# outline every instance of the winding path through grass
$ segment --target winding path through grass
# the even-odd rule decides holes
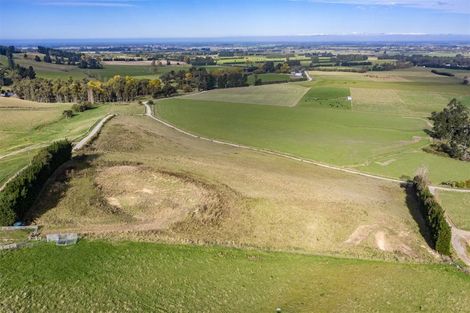
[[[166,126],[186,135],[203,140],[211,142],[254,151],[282,157],[296,161],[314,165],[329,169],[366,177],[400,184],[409,184],[409,182],[407,181],[370,174],[326,164],[316,161],[297,157],[284,153],[263,149],[217,140],[196,135],[179,128],[161,119],[157,118],[148,103],[144,103],[145,107],[145,115],[159,122]],[[470,257],[468,256],[464,242],[470,239],[470,231],[461,230],[455,226],[449,218],[447,218],[448,222],[452,229],[452,245],[457,254],[462,261],[470,267]],[[460,189],[438,186],[429,186],[432,191],[438,190],[465,193],[470,193],[470,190],[466,189]]]

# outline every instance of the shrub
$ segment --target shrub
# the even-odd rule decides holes
[[[76,112],[83,112],[87,110],[92,108],[92,107],[91,103],[85,102],[83,103],[76,103],[72,105],[72,110]]]
[[[435,199],[433,195],[428,188],[426,180],[423,176],[418,175],[413,178],[413,185],[421,205],[426,223],[430,231],[435,250],[444,255],[450,255],[451,239],[451,229],[446,220],[445,211]]]
[[[62,114],[65,118],[69,118],[73,117],[73,111],[71,110],[64,110]]]
[[[55,142],[47,147],[40,150],[33,158],[30,164],[8,183],[0,194],[0,225],[10,225],[16,220],[22,220],[33,204],[51,174],[61,165],[71,158],[72,147],[70,142],[64,141]]]
[[[470,189],[470,179],[463,181],[448,181],[442,182],[443,185],[452,186],[450,187],[457,188],[466,188]]]

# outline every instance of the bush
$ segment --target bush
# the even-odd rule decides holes
[[[435,247],[435,250],[444,255],[450,255],[451,239],[451,228],[446,220],[445,211],[435,199],[433,195],[428,188],[426,180],[421,176],[417,175],[413,180],[413,185],[421,205],[426,223],[431,233],[431,237]]]
[[[65,118],[69,118],[73,117],[73,111],[71,110],[64,110],[62,114]]]
[[[72,105],[72,110],[76,112],[83,112],[87,110],[92,108],[92,107],[91,103],[85,102],[83,103],[76,103]]]
[[[466,188],[470,189],[470,179],[469,179],[465,181],[448,181],[442,182],[443,185],[452,186],[450,187],[457,188]]]
[[[55,142],[47,147],[40,150],[33,158],[30,164],[6,185],[4,189],[0,194],[0,225],[10,225],[17,220],[22,220],[33,204],[48,179],[57,168],[71,158],[72,144],[65,140],[63,141]]]

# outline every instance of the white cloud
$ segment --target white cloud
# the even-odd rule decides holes
[[[304,2],[321,3],[344,4],[356,5],[369,6],[396,6],[416,8],[437,10],[450,12],[457,13],[463,13],[470,14],[470,0],[288,0],[294,2]]]

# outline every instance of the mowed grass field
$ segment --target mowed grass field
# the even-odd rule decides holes
[[[216,144],[184,135],[146,117],[138,116],[118,116],[107,124],[96,141],[49,186],[33,208],[34,213],[26,219],[42,226],[43,233],[58,232],[90,233],[90,236],[164,241],[174,243],[195,243],[292,251],[356,257],[419,262],[432,262],[437,261],[422,236],[417,221],[413,218],[416,208],[415,200],[397,184],[343,173],[261,153]]]
[[[266,74],[258,74],[256,75],[258,79],[265,83],[270,82],[287,82],[291,79],[289,74],[269,73],[264,73]],[[253,85],[254,85],[255,81],[255,74],[253,74],[248,76],[248,84]]]
[[[283,90],[277,90],[281,85],[271,86],[269,90],[251,86],[250,92],[263,101],[246,101],[244,89],[217,90],[190,97],[169,99],[157,102],[157,112],[163,118],[182,128],[205,136],[283,152],[335,165],[395,178],[414,175],[417,169],[423,166],[428,168],[431,180],[438,184],[446,180],[463,180],[469,178],[470,168],[468,163],[424,152],[422,149],[431,143],[425,131],[431,127],[427,118],[433,110],[441,110],[454,96],[466,104],[470,99],[470,88],[461,84],[460,79],[438,76],[424,69],[409,69],[391,72],[346,73],[312,72],[313,82],[281,84],[284,89],[303,87],[310,89],[294,108],[280,107],[280,103],[290,106],[294,102],[285,102]],[[276,104],[269,106],[249,105],[248,103],[259,104]],[[352,96],[352,101],[345,100],[348,95]]]
[[[50,104],[27,101],[14,98],[5,98],[1,97],[0,103],[0,184],[4,181],[19,169],[26,165],[35,153],[37,149],[53,141],[66,138],[73,141],[85,135],[87,132],[96,122],[107,114],[112,112],[119,113],[125,113],[140,112],[141,108],[137,108],[137,105],[117,105],[109,104],[97,106],[96,108],[80,113],[76,113],[74,117],[70,119],[63,118],[62,113],[65,109],[70,109],[71,104]]]
[[[430,312],[467,312],[470,305],[470,277],[447,265],[425,265],[392,263],[279,253],[221,248],[217,247],[177,246],[148,243],[124,242],[81,241],[76,246],[64,247],[42,244],[34,247],[10,252],[0,252],[1,275],[0,294],[0,310],[4,312],[15,312],[25,308],[30,312],[110,312],[275,312],[278,307],[284,312]]]
[[[295,106],[309,89],[302,86],[291,84],[275,84],[271,85],[255,86],[246,87],[223,89],[218,89],[184,96],[183,99],[188,99],[206,102],[218,102],[267,105],[284,106]],[[171,101],[174,99],[169,99],[167,101]]]

